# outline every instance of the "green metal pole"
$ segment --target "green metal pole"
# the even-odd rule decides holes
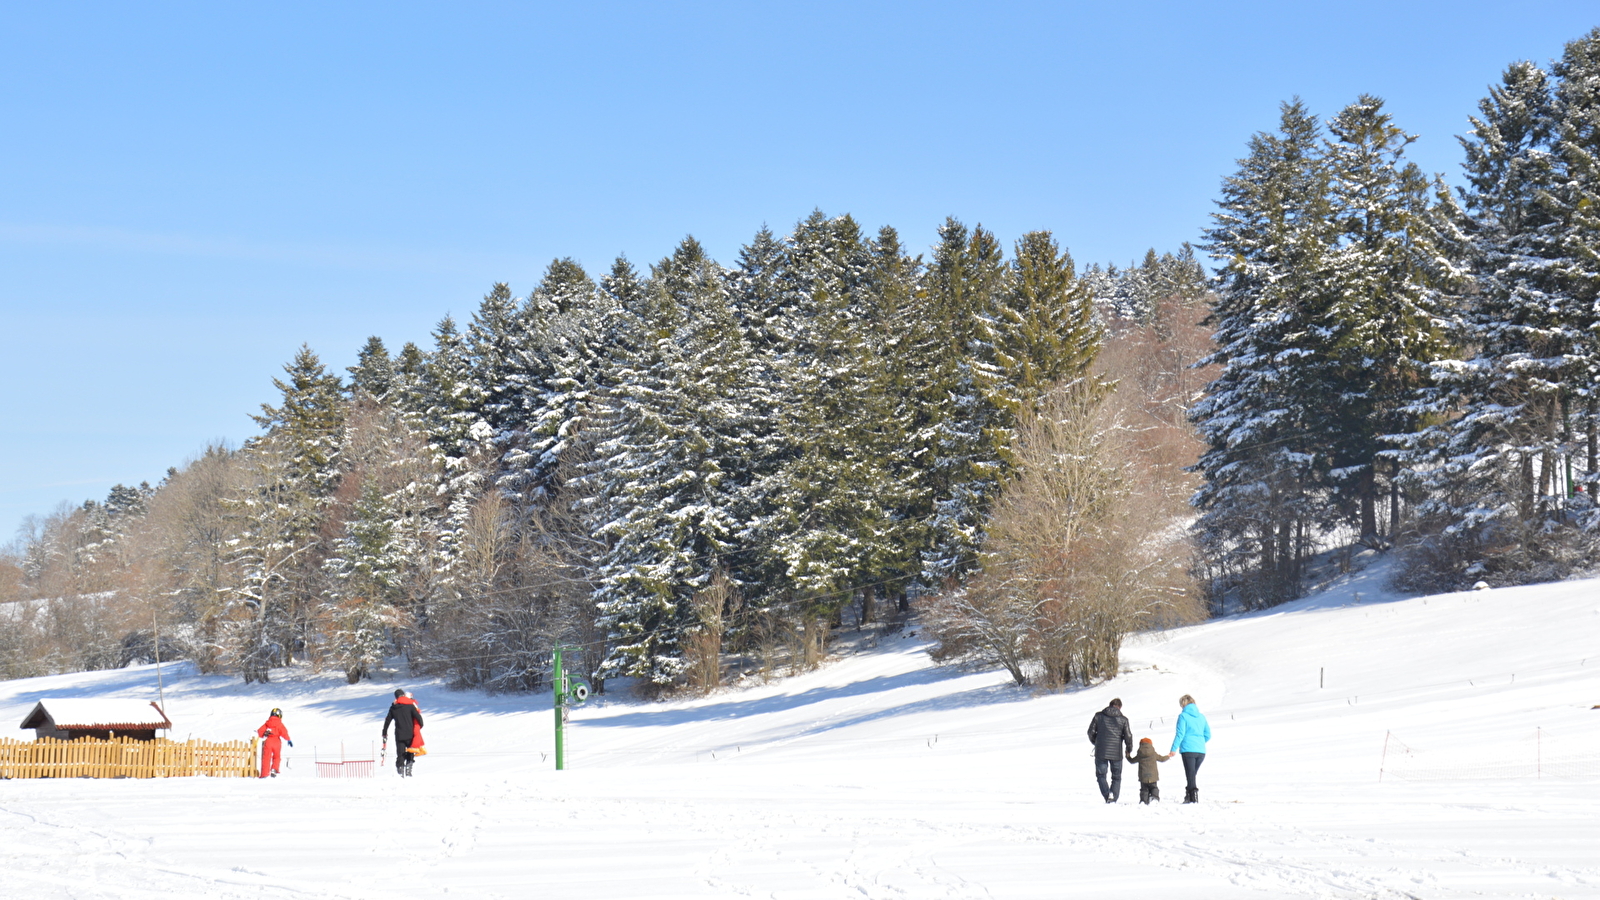
[[[558,645],[554,648],[553,670],[552,675],[555,734],[555,769],[559,771],[564,769],[563,709],[565,692],[565,673],[563,667],[561,653],[562,648]]]

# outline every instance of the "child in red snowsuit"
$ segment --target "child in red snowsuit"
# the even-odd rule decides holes
[[[257,731],[258,737],[262,738],[260,778],[274,777],[278,774],[281,755],[280,741],[287,741],[290,747],[294,746],[289,734],[283,723],[281,709],[274,708],[266,721]]]

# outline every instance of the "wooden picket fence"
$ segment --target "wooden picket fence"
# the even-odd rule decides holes
[[[224,777],[254,777],[259,774],[256,738],[219,743],[191,740],[181,743],[163,739],[144,741],[123,737],[108,739],[82,738],[71,740],[41,738],[31,741],[0,739],[0,779],[27,778],[147,778],[193,776]]]

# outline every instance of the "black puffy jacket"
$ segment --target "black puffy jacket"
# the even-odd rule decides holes
[[[1109,706],[1094,716],[1088,730],[1089,740],[1095,744],[1095,759],[1120,760],[1133,753],[1134,746],[1129,721],[1117,707]]]
[[[383,733],[386,740],[390,723],[394,724],[396,741],[408,745],[414,741],[415,735],[415,727],[423,724],[422,717],[414,705],[393,703],[389,710],[383,726]]]

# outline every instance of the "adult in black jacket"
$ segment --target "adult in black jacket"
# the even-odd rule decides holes
[[[1114,803],[1119,799],[1123,759],[1134,751],[1130,724],[1121,711],[1122,703],[1120,699],[1112,699],[1108,707],[1095,715],[1088,729],[1088,738],[1095,746],[1095,766],[1098,785],[1105,802]],[[1109,772],[1110,778],[1109,786],[1107,778]]]
[[[417,729],[423,725],[423,719],[415,704],[403,689],[397,689],[394,694],[395,699],[389,709],[383,727],[383,736],[386,743],[390,724],[394,724],[397,747],[396,758],[396,770],[400,776],[411,776],[415,757],[410,751],[415,740]]]

